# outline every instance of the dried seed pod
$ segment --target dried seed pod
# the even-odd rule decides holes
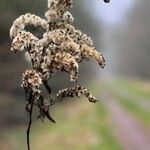
[[[77,87],[67,88],[63,89],[58,92],[57,94],[57,98],[60,100],[61,100],[66,97],[71,97],[80,96],[81,94],[87,97],[89,101],[94,103],[97,102],[96,98],[92,96],[93,95],[89,93],[89,90],[81,86],[75,86]]]
[[[14,21],[12,26],[10,30],[10,37],[13,38],[16,36],[17,36],[17,35],[20,31],[24,30],[26,25],[31,24],[35,26],[36,27],[40,26],[41,27],[44,29],[47,29],[47,21],[41,18],[40,17],[33,14],[27,13],[28,14],[22,15]]]

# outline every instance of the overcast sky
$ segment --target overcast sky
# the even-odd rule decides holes
[[[114,24],[121,22],[119,21],[123,21],[121,20],[126,18],[125,17],[128,12],[134,3],[135,0],[109,0],[112,1],[108,4],[104,3],[103,0],[85,0],[89,2],[85,4],[88,5],[94,9],[88,9],[91,10],[93,12],[95,17],[97,18],[101,17],[100,18],[103,22],[104,23],[108,25],[116,25]]]

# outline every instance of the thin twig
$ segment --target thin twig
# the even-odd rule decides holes
[[[29,105],[31,105],[30,108],[29,110],[28,108],[29,116],[29,121],[27,131],[27,146],[28,150],[30,150],[30,131],[32,123],[32,115],[34,103],[34,97],[31,101],[33,102]]]
[[[48,81],[44,81],[43,83],[48,93],[51,95],[51,88],[48,84]]]

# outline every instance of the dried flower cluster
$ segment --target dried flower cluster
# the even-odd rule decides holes
[[[46,20],[43,19],[33,14],[28,13],[17,18],[14,22],[10,30],[10,36],[12,39],[11,50],[15,52],[20,51],[26,51],[30,57],[32,68],[27,70],[23,73],[22,82],[22,87],[24,88],[26,95],[26,103],[27,101],[26,109],[30,115],[29,125],[27,135],[28,133],[28,149],[30,149],[29,142],[29,136],[30,128],[32,121],[32,116],[33,106],[38,107],[39,109],[39,114],[38,118],[43,120],[46,116],[50,121],[55,122],[51,117],[49,113],[49,109],[50,105],[52,105],[54,98],[51,97],[51,102],[46,101],[43,97],[41,93],[41,87],[43,84],[50,95],[51,95],[51,89],[48,84],[48,80],[56,71],[60,70],[69,73],[71,82],[77,82],[78,77],[79,63],[84,60],[88,60],[91,58],[95,59],[102,68],[105,66],[105,61],[103,55],[96,50],[90,37],[83,33],[72,25],[74,19],[72,15],[68,10],[72,7],[72,0],[48,0],[48,10],[45,14]],[[70,97],[79,96],[82,94],[88,98],[90,102],[96,102],[96,98],[92,96],[86,88],[79,86],[75,86],[77,87],[68,88],[60,90],[56,96],[60,100],[65,97]],[[25,30],[26,25],[32,25],[38,28],[43,28],[45,31],[43,38],[40,39],[32,33]]]

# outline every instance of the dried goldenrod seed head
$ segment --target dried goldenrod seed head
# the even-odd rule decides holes
[[[58,2],[58,0],[48,0],[48,8],[51,9],[57,8]]]
[[[33,91],[33,93],[39,93],[40,95],[40,90],[39,90],[41,83],[42,85],[42,80],[39,75],[35,70],[26,70],[24,74],[23,72],[22,81],[22,86],[29,89]]]
[[[59,70],[67,72],[70,76],[70,80],[76,82],[78,78],[79,64],[83,59],[88,60],[91,58],[95,59],[102,68],[105,66],[105,60],[102,54],[96,50],[90,37],[83,33],[72,25],[71,25],[74,19],[72,15],[68,10],[73,4],[72,0],[48,0],[48,6],[49,10],[45,14],[47,21],[33,14],[28,13],[17,18],[14,22],[10,30],[10,36],[12,39],[11,50],[16,52],[25,50],[28,55],[30,61],[32,65],[32,70],[28,70],[23,74],[23,78],[22,85],[25,89],[30,88],[29,92],[33,94],[38,90],[40,94],[40,86],[43,84]],[[25,30],[27,25],[29,24],[34,26],[38,28],[39,27],[45,29],[45,32],[42,39],[40,39],[31,33]],[[85,93],[89,93],[85,89],[80,91],[79,88],[75,88],[75,93],[79,90],[78,94],[85,94],[92,102],[94,98],[88,94]]]
[[[73,23],[74,19],[72,15],[69,11],[66,11],[63,15],[62,17],[62,21],[66,23]]]
[[[89,92],[89,90],[81,86],[77,86],[75,87],[70,88],[66,88],[62,90],[60,90],[57,94],[57,98],[60,100],[65,97],[68,97],[81,96],[81,94],[87,97],[89,101],[94,103],[97,102],[96,98],[92,96]]]
[[[43,19],[40,18],[40,17],[33,14],[28,13],[24,15],[22,15],[14,21],[14,22],[10,30],[10,37],[13,38],[16,36],[17,36],[17,35],[20,31],[24,30],[26,25],[31,24],[35,26],[36,27],[40,26],[41,27],[44,29],[47,29],[47,21]]]
[[[49,113],[49,107],[54,103],[52,102],[56,99],[51,96],[51,89],[48,84],[48,80],[59,70],[63,72],[67,72],[70,77],[70,81],[77,82],[78,80],[79,63],[80,63],[84,60],[95,59],[102,69],[105,65],[105,60],[102,54],[96,50],[90,37],[86,34],[75,28],[72,24],[74,20],[73,16],[69,11],[73,4],[72,0],[48,0],[48,10],[45,14],[46,20],[39,17],[33,14],[28,13],[17,18],[14,22],[10,30],[10,36],[12,40],[11,50],[15,52],[20,51],[25,51],[26,55],[28,59],[32,65],[32,69],[28,69],[23,73],[22,80],[22,87],[24,88],[26,96],[26,101],[27,103],[26,108],[30,115],[30,118],[32,115],[33,105],[39,109],[39,117],[42,121],[46,116],[50,121],[55,122],[51,117]],[[92,96],[86,88],[79,86],[73,87],[60,90],[56,96],[60,100],[65,97],[71,97],[83,95],[87,97],[90,102],[96,102],[96,98]],[[40,39],[30,32],[25,30],[28,25],[32,25],[37,28],[42,28],[45,32]],[[50,102],[43,98],[41,90],[42,84],[50,95]],[[28,142],[28,150],[30,149]],[[29,130],[28,132],[27,131],[29,139]],[[29,122],[29,129],[31,122]]]
[[[76,82],[78,78],[79,64],[83,59],[88,60],[91,58],[95,59],[102,68],[105,66],[105,60],[102,54],[96,50],[90,37],[74,27],[75,26],[71,25],[74,19],[72,15],[68,10],[73,4],[72,0],[48,0],[48,6],[49,10],[45,14],[47,21],[33,14],[28,13],[17,18],[14,22],[10,30],[10,36],[12,39],[11,50],[16,52],[25,50],[28,55],[30,61],[32,65],[32,70],[27,70],[23,75],[22,86],[26,88],[30,88],[29,92],[34,94],[36,90],[40,92],[40,86],[46,82],[50,78],[59,70],[67,72],[70,76],[70,80]],[[29,24],[34,26],[38,28],[39,27],[45,29],[45,32],[42,39],[40,39],[34,35],[30,32],[25,30],[27,25]],[[85,89],[83,91],[79,90],[79,94],[83,94],[87,93]],[[92,96],[87,94],[89,99],[93,100]],[[75,89],[76,93],[79,88],[78,88]]]
[[[28,48],[29,47],[34,46],[35,44],[38,40],[39,39],[35,37],[32,33],[24,31],[20,31],[13,39],[11,46],[11,50],[17,52],[15,51],[20,51],[18,50],[22,51]]]
[[[46,12],[45,15],[45,16],[48,20],[48,22],[50,22],[55,19],[58,18],[58,13],[54,10],[50,10]]]

